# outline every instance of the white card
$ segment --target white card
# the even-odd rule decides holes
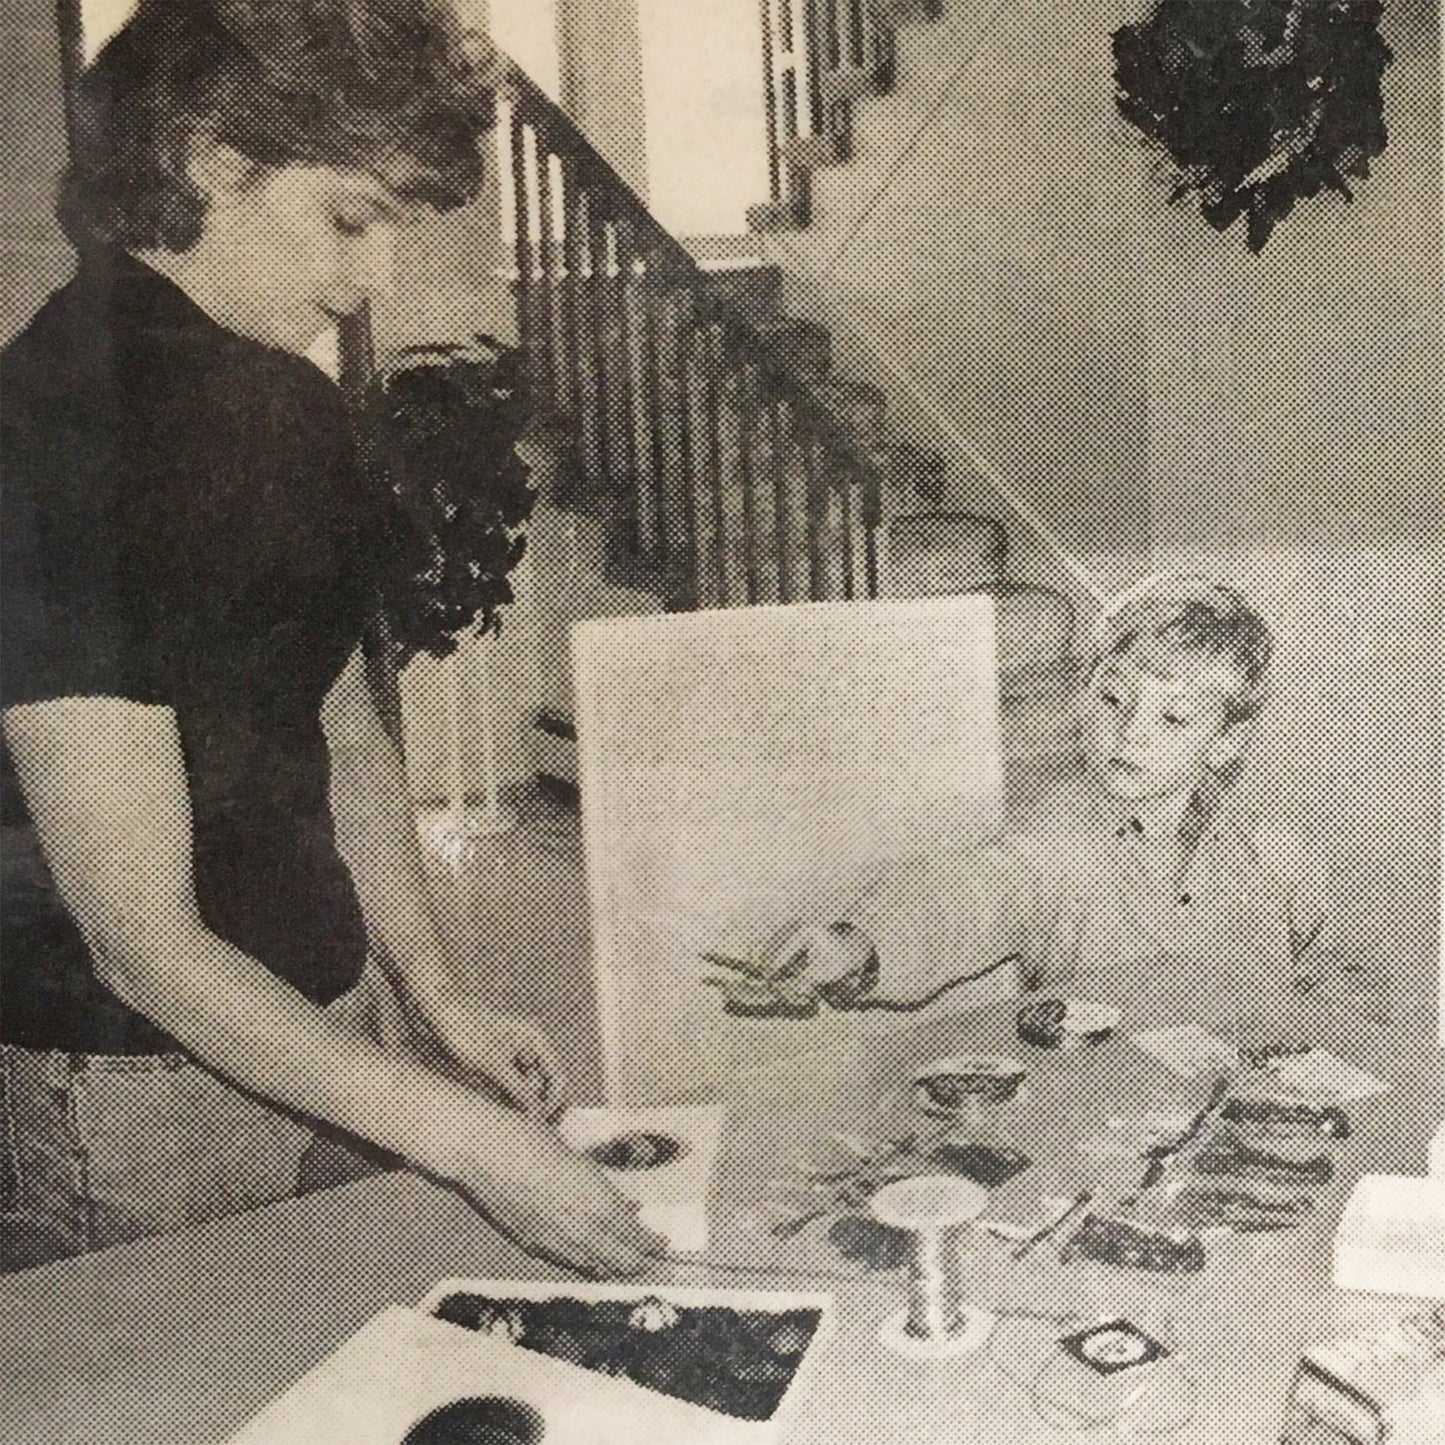
[[[714,1107],[663,1107],[643,1109],[574,1108],[563,1115],[558,1129],[567,1145],[582,1152],[601,1151],[600,1161],[622,1194],[640,1204],[642,1224],[665,1237],[672,1250],[689,1254],[706,1250],[708,1241],[707,1198],[721,1141],[725,1110]],[[632,1167],[609,1167],[609,1158],[620,1159],[632,1154]],[[677,1152],[669,1157],[669,1146],[677,1146]]]
[[[1239,1065],[1237,1048],[1198,1025],[1191,1024],[1177,1027],[1160,1029],[1132,1035],[1130,1041],[1138,1048],[1154,1057],[1175,1073],[1191,1079],[1203,1074],[1231,1070]]]

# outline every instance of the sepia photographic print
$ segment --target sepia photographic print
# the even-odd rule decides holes
[[[1445,1071],[1442,1067],[1442,66],[1437,0],[4,0],[0,80],[0,1445],[1090,1445],[1445,1445]]]

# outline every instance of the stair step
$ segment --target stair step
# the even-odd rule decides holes
[[[756,233],[785,232],[806,228],[811,218],[810,207],[791,197],[749,206],[746,211],[746,219],[750,230]]]
[[[694,302],[703,292],[722,299],[755,325],[777,318],[781,308],[783,279],[781,266],[758,261],[744,264],[700,263],[700,273],[653,271],[641,278],[643,292],[685,297]]]
[[[837,378],[828,378],[814,383],[810,389],[816,399],[842,421],[853,428],[868,448],[882,447],[888,400],[881,389],[873,385]]]
[[[885,521],[879,591],[882,596],[897,598],[959,595],[994,587],[1003,583],[1007,541],[1005,529],[996,518],[961,512],[930,512],[890,517]]]
[[[1059,672],[1072,654],[1076,612],[1067,597],[1052,589],[1035,585],[1003,582],[988,590],[996,602],[996,647],[1001,677],[1009,679],[1012,693],[1018,695],[1043,680],[1057,686]]]
[[[779,157],[790,165],[805,169],[812,169],[833,165],[845,158],[839,137],[830,131],[823,131],[807,136],[794,136],[782,142],[778,148]]]
[[[920,447],[908,442],[896,442],[887,447],[886,470],[889,481],[901,496],[909,496],[934,508],[941,508],[947,481],[947,460],[940,451]]]
[[[875,65],[846,65],[821,72],[818,82],[819,92],[825,104],[860,100],[885,93],[892,78],[879,72],[884,68]]]
[[[800,380],[821,380],[827,376],[832,367],[832,339],[830,331],[819,323],[801,318],[780,317],[755,328],[764,341],[769,358]]]

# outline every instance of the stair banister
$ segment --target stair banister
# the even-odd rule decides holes
[[[809,597],[876,595],[876,524],[881,512],[882,478],[878,462],[862,438],[815,395],[788,357],[774,353],[767,336],[725,295],[553,101],[514,66],[507,71],[499,106],[504,152],[504,231],[512,232],[517,328],[543,408],[564,433],[580,474],[577,487],[620,513],[626,550],[673,569],[673,605],[693,606],[791,598],[801,591],[789,577],[790,537],[806,538]],[[786,410],[791,443],[801,446],[808,483],[789,492],[778,456],[780,408]],[[841,567],[841,586],[829,590],[827,559]],[[659,317],[676,332],[660,350]],[[737,436],[719,435],[723,408]],[[771,507],[755,494],[763,483],[773,487]],[[795,492],[804,514],[789,515],[787,501]],[[703,432],[697,432],[697,402],[704,403]]]

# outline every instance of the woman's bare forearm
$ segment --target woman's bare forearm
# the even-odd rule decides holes
[[[428,1169],[443,1172],[454,1150],[448,1142],[452,1123],[477,1122],[478,1110],[502,1120],[504,1111],[414,1061],[389,1052],[357,1028],[310,1002],[253,958],[202,927],[168,935],[164,954],[136,951],[102,960],[101,977],[125,1002],[170,1034],[186,1051],[240,1087],[286,1109],[331,1124]]]

